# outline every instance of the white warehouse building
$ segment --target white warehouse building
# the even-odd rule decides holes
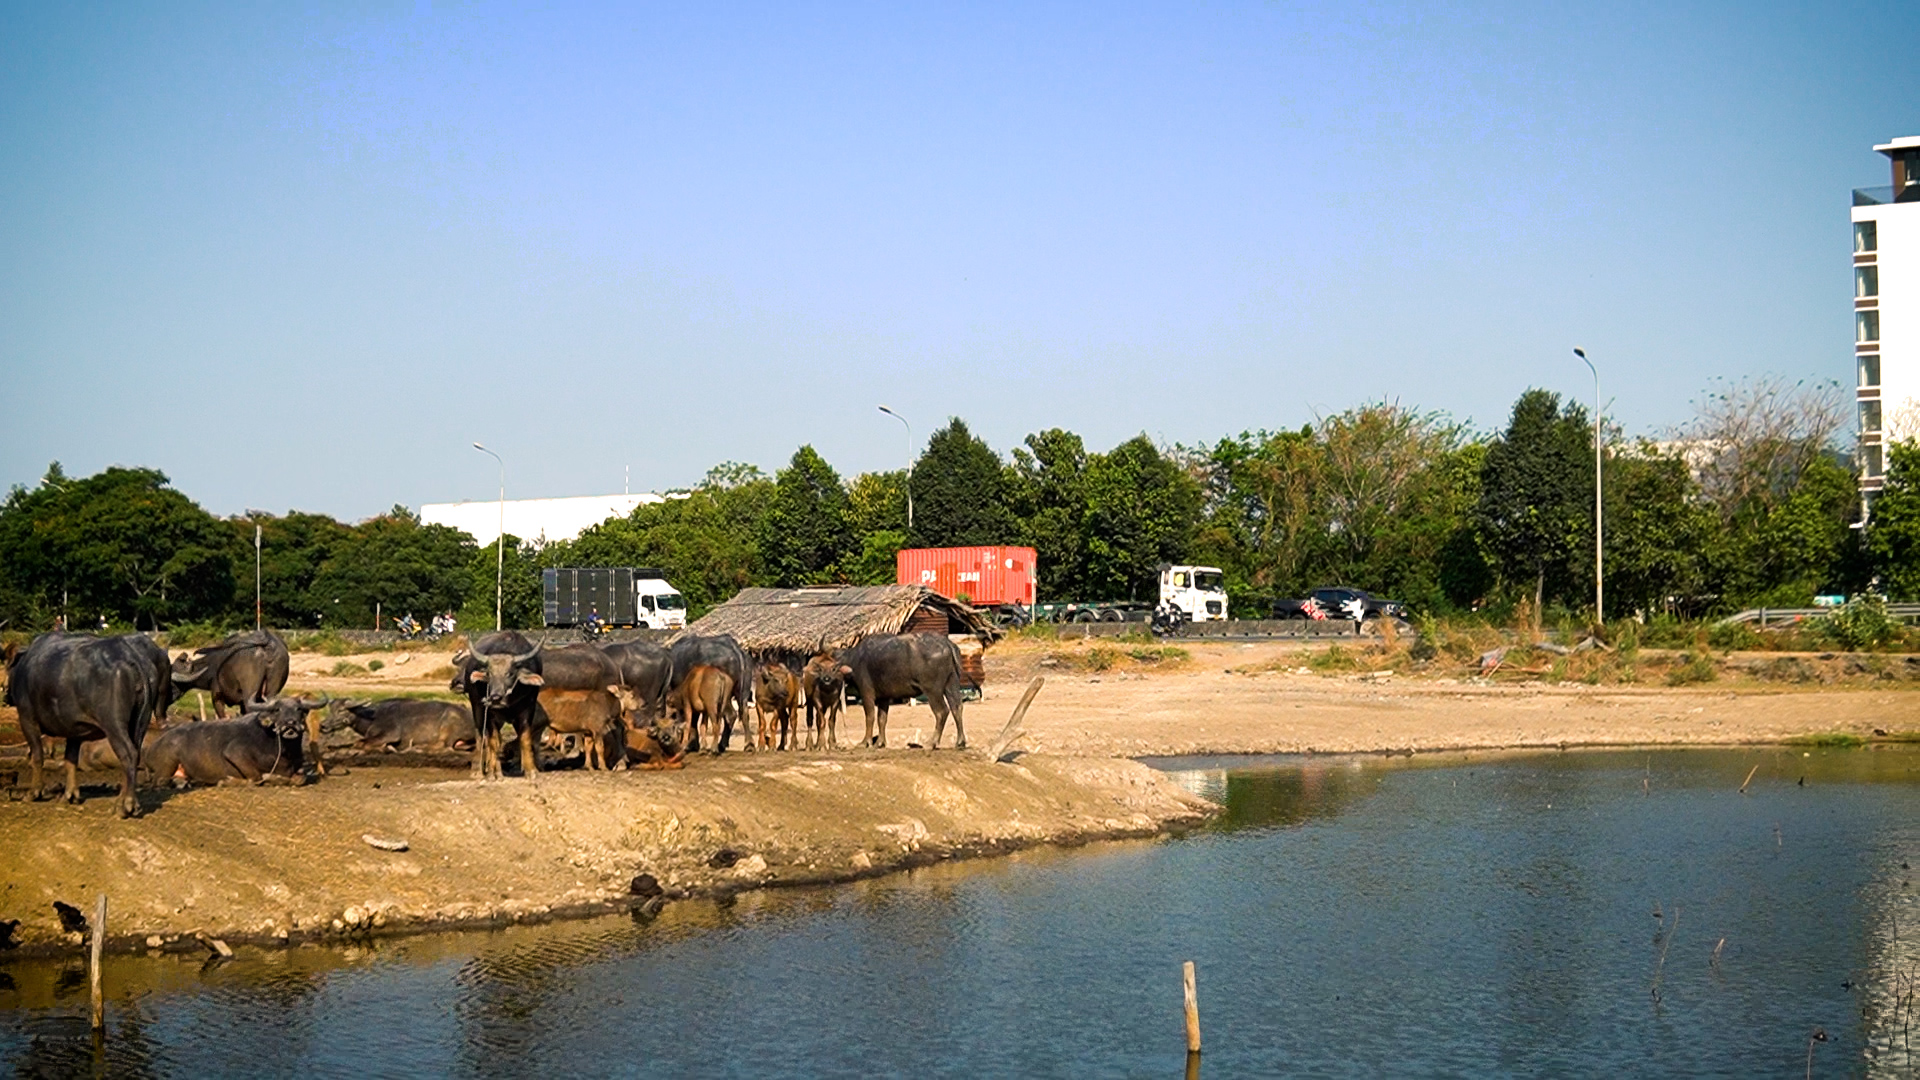
[[[650,493],[507,500],[504,504],[504,532],[525,541],[556,542],[574,539],[584,531],[613,517],[626,517],[639,505],[661,503],[669,496]],[[420,516],[421,523],[447,525],[470,534],[482,548],[494,543],[501,530],[503,504],[496,500],[421,505]]]
[[[1868,503],[1884,484],[1887,442],[1920,438],[1920,136],[1908,136],[1873,147],[1891,161],[1892,185],[1854,190],[1852,207],[1858,424],[1861,486]]]

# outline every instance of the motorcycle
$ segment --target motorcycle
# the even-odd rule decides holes
[[[1163,603],[1154,610],[1151,622],[1151,631],[1156,637],[1177,636],[1186,623],[1190,621],[1186,611],[1170,603]]]
[[[605,622],[596,616],[580,624],[579,631],[584,641],[591,642],[596,642],[604,636],[608,628]]]

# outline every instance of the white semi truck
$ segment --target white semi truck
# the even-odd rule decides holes
[[[1217,567],[1180,564],[1161,564],[1158,568],[1158,602],[1178,609],[1189,622],[1221,621],[1228,618],[1228,605],[1223,572]],[[1044,622],[1114,622],[1151,620],[1156,605],[1146,601],[1040,602],[1032,610],[1032,620]],[[1004,606],[998,611],[1019,621],[1019,613],[1009,612]]]
[[[547,627],[573,627],[586,623],[595,613],[605,626],[656,629],[677,629],[686,626],[686,605],[683,595],[665,579],[660,569],[636,567],[581,567],[577,568],[549,568],[542,570],[543,616]]]

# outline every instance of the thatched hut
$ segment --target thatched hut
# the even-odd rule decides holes
[[[797,589],[747,588],[688,626],[685,635],[730,634],[750,653],[761,659],[802,660],[822,652],[846,649],[867,635],[924,632],[973,637],[982,648],[1000,635],[985,613],[919,585],[806,587]],[[980,650],[963,646],[962,651],[970,679],[978,686],[981,677]]]

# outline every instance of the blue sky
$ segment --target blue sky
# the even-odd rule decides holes
[[[1190,444],[1390,398],[1493,428],[1529,385],[1588,395],[1575,343],[1601,362],[1612,413],[1635,434],[1678,423],[1713,377],[1851,378],[1848,189],[1889,182],[1872,144],[1920,130],[1906,85],[1920,4],[1741,4],[587,5],[6,5],[0,7],[0,484],[32,483],[55,458],[73,473],[117,463],[156,466],[215,513],[303,508],[357,519],[398,503],[493,497],[497,471],[473,439],[504,455],[510,497],[587,494],[686,485],[723,459],[776,467],[809,442],[846,474],[903,464],[904,432],[874,406],[889,403],[925,434],[956,414],[1003,452],[1033,430],[1066,426],[1100,450],[1137,433]]]

